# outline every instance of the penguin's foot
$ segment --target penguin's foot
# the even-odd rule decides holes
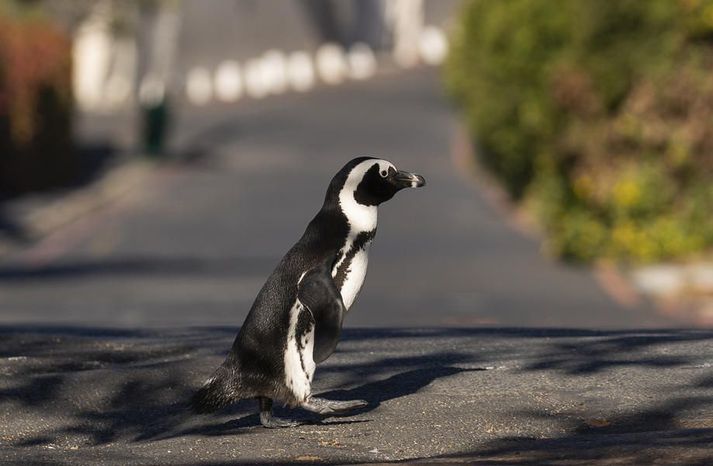
[[[292,420],[285,419],[274,417],[272,414],[272,399],[265,397],[259,397],[260,413],[260,421],[262,426],[266,428],[283,428],[299,426],[304,424],[304,421]]]
[[[285,428],[298,426],[304,424],[304,422],[295,420],[285,419],[274,417],[270,414],[268,414],[261,412],[260,415],[260,421],[262,426],[266,428]]]
[[[314,397],[312,397],[301,405],[303,409],[323,415],[338,415],[346,413],[352,410],[364,407],[368,405],[368,402],[364,400],[354,400],[342,401],[330,400]]]

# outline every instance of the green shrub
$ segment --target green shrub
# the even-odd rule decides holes
[[[57,186],[72,181],[77,172],[77,162],[71,139],[71,44],[67,36],[48,20],[32,11],[27,13],[23,9],[0,8],[0,195],[11,195],[31,190]]]
[[[446,70],[447,87],[462,108],[479,148],[479,157],[516,199],[527,203],[536,213],[548,235],[550,248],[562,257],[587,261],[602,257],[646,261],[690,255],[713,244],[713,101],[713,45],[713,0],[501,0],[476,0],[465,3],[452,38],[452,48]]]

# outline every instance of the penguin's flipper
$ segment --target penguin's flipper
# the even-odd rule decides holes
[[[308,271],[299,283],[298,298],[307,309],[311,312],[315,322],[315,340],[313,352],[313,360],[318,363],[327,359],[334,351],[337,345],[342,327],[343,317],[346,310],[339,292],[331,276],[330,268],[321,266]]]

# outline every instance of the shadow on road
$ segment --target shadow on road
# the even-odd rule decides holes
[[[186,401],[201,382],[219,362],[235,334],[235,327],[165,331],[127,331],[78,328],[39,328],[27,327],[0,327],[0,408],[10,416],[1,423],[0,434],[17,447],[56,445],[104,445],[116,442],[143,442],[187,436],[212,437],[240,434],[261,435],[254,401],[248,399],[213,416],[195,416],[188,412]],[[652,371],[698,367],[708,361],[708,355],[689,345],[713,342],[713,332],[676,330],[634,332],[495,328],[491,329],[346,329],[342,351],[317,371],[334,388],[318,394],[331,399],[366,399],[370,404],[356,415],[375,412],[384,402],[416,394],[433,383],[475,383],[469,374],[484,370],[476,365],[505,365],[505,376],[521,381],[546,371],[554,378],[601,378],[601,384],[616,384],[608,377],[624,368]],[[537,408],[510,413],[514,422],[548,419],[566,426],[564,435],[548,438],[504,437],[484,443],[473,437],[473,447],[439,458],[472,462],[505,461],[514,464],[566,464],[570,460],[618,460],[644,464],[666,453],[668,447],[690,449],[690,464],[703,464],[713,440],[713,429],[698,425],[700,413],[711,413],[713,378],[707,374],[684,386],[671,384],[670,392],[641,407],[587,420],[581,413],[563,409],[555,413]],[[355,417],[323,421],[357,425],[374,419]],[[316,423],[318,419],[297,411],[281,411],[277,415],[301,417]],[[547,395],[557,398],[557,390]]]
[[[17,215],[14,207],[27,203],[30,198],[54,199],[67,193],[85,187],[103,176],[109,167],[116,163],[119,153],[114,145],[106,141],[98,141],[90,144],[85,143],[76,148],[74,154],[67,159],[58,159],[63,166],[51,167],[47,165],[51,160],[40,160],[26,161],[27,165],[18,164],[9,170],[16,176],[13,180],[16,184],[10,183],[10,186],[0,185],[0,237],[22,244],[34,241],[33,234],[23,222],[23,218]]]
[[[206,329],[185,334],[161,335],[148,331],[107,331],[100,329],[65,328],[34,328],[26,326],[1,328],[0,358],[2,371],[11,374],[0,387],[0,405],[23,414],[52,412],[59,424],[36,435],[17,439],[15,446],[31,446],[61,443],[71,437],[91,445],[99,445],[117,441],[138,441],[182,435],[230,436],[259,425],[254,401],[246,400],[224,410],[222,414],[241,417],[225,422],[210,416],[195,416],[187,409],[187,401],[203,379],[196,376],[217,365],[217,359],[209,364],[197,360],[209,350],[210,357],[220,356],[229,346],[237,329]],[[382,402],[414,393],[438,379],[469,370],[441,364],[470,361],[469,355],[457,353],[435,353],[421,356],[376,359],[363,364],[341,364],[324,367],[324,373],[369,372],[368,382],[345,389],[333,390],[321,395],[335,399],[364,398],[370,403],[361,413],[376,409]],[[278,409],[277,414],[319,423],[318,418],[306,412]],[[359,422],[341,419],[329,419],[329,424]],[[385,375],[405,368],[409,369],[390,375]]]
[[[11,214],[10,214],[5,206],[4,206],[0,200],[0,239],[6,239],[19,244],[29,244],[32,239],[32,234],[28,229]]]
[[[522,466],[561,466],[575,464],[594,464],[598,465],[613,464],[638,465],[653,464],[684,464],[692,466],[708,466],[713,460],[713,455],[710,451],[710,447],[713,443],[713,429],[675,429],[675,430],[616,435],[566,435],[554,438],[539,439],[515,437],[502,439],[471,451],[429,459],[462,464],[504,464]]]
[[[155,275],[167,276],[198,275],[216,276],[227,275],[235,276],[242,275],[248,275],[252,276],[270,270],[277,260],[273,257],[232,257],[208,259],[193,257],[145,257],[141,256],[117,259],[85,260],[56,263],[41,266],[19,265],[8,265],[0,266],[0,282],[25,282],[29,280],[61,280],[82,279],[87,277]]]
[[[320,372],[341,372],[350,371],[361,372],[368,367],[368,373],[362,378],[371,381],[346,389],[339,389],[318,393],[317,396],[335,400],[348,400],[363,399],[369,403],[366,407],[350,412],[350,416],[367,413],[379,407],[383,402],[415,393],[437,380],[463,372],[483,369],[467,369],[450,366],[440,366],[445,360],[452,363],[469,361],[468,355],[456,353],[436,353],[425,356],[379,359],[365,364],[349,364],[325,367],[323,371],[318,370],[317,378]],[[192,434],[215,436],[220,435],[230,435],[239,433],[241,429],[260,425],[257,413],[243,415],[247,412],[256,411],[256,404],[251,399],[249,403],[242,402],[231,408],[226,408],[224,412],[245,416],[224,423],[210,424],[182,431],[179,435]],[[348,420],[332,418],[324,419],[300,409],[290,410],[278,407],[275,412],[278,416],[302,420],[307,423],[316,424],[326,423],[330,425],[364,422],[368,420]],[[384,374],[394,370],[410,367],[421,367],[418,369],[408,370],[383,378]]]

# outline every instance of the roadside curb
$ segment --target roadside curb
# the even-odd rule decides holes
[[[708,301],[705,305],[691,306],[690,299],[682,300],[682,292],[695,288],[683,279],[671,278],[667,280],[680,282],[679,292],[663,294],[656,292],[656,286],[648,277],[653,275],[650,268],[645,267],[628,270],[620,265],[607,261],[598,261],[590,266],[591,273],[603,291],[612,299],[626,309],[632,309],[645,303],[650,303],[656,312],[664,316],[676,319],[686,324],[709,325],[713,324],[713,263],[704,269],[705,279],[709,286],[705,292],[697,294],[708,295]],[[452,162],[458,171],[472,183],[477,185],[489,205],[502,216],[508,225],[519,233],[539,243],[542,250],[545,237],[533,216],[523,208],[514,204],[507,193],[489,173],[479,164],[475,155],[476,151],[466,127],[462,122],[458,122],[453,132],[451,147]],[[687,268],[701,266],[694,264],[686,266],[665,265],[670,274],[688,277]],[[702,283],[701,279],[694,279],[692,283]],[[660,274],[656,274],[656,279],[660,279]]]
[[[713,325],[713,263],[704,261],[680,264],[667,263],[635,267],[627,272],[627,277],[640,294],[647,296],[653,301],[662,313],[703,326]]]
[[[477,160],[475,146],[463,121],[457,120],[452,136],[451,145],[451,160],[457,171],[465,179],[473,185],[477,185],[479,190],[488,203],[493,209],[502,214],[503,218],[508,225],[526,237],[542,242],[544,237],[535,220],[528,212],[514,204],[507,193],[494,178]]]
[[[98,179],[87,186],[58,195],[36,207],[20,213],[16,221],[25,230],[32,241],[39,241],[59,229],[74,222],[99,209],[115,202],[130,193],[144,182],[156,166],[154,162],[136,156],[131,160],[110,169]],[[0,239],[0,258],[23,247],[8,240]]]
[[[598,261],[591,265],[591,271],[602,289],[614,300],[624,308],[631,309],[649,302],[656,312],[685,324],[704,326],[713,325],[713,262],[707,261],[683,264],[668,263],[628,268],[610,261]],[[452,161],[458,171],[479,187],[489,205],[503,216],[508,225],[523,235],[539,242],[544,242],[544,236],[533,217],[524,209],[515,205],[504,190],[497,182],[477,161],[472,141],[464,124],[458,123],[452,140],[451,151]]]

